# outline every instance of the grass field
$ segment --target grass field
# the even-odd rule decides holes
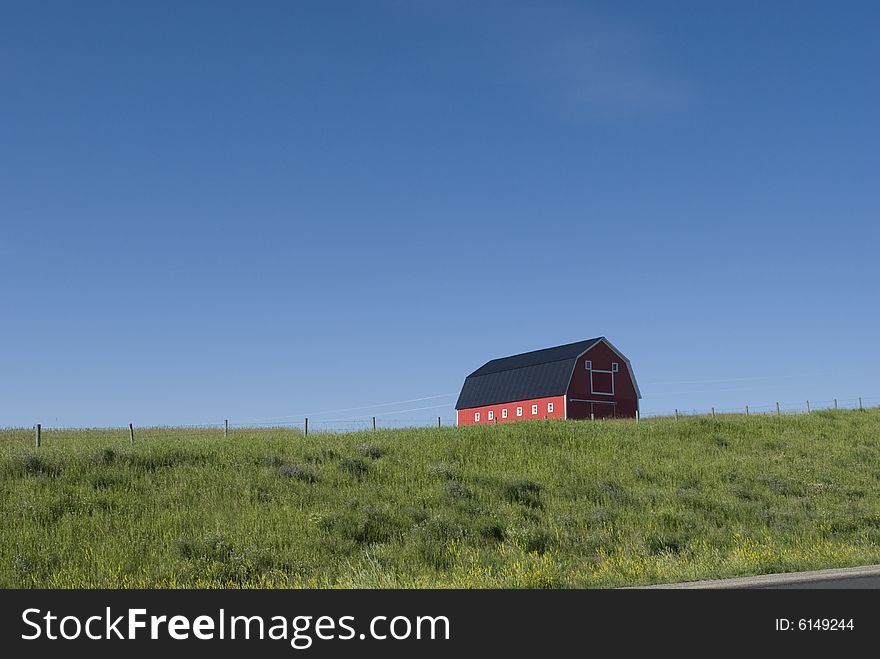
[[[738,416],[599,422],[537,421],[487,427],[420,429],[303,436],[284,429],[237,430],[225,441],[220,430],[144,429],[130,446],[126,430],[44,431],[42,448],[34,449],[32,430],[0,430],[0,587],[604,587],[855,565],[880,561],[880,410],[824,412],[794,416]]]

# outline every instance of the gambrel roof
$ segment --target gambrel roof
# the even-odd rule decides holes
[[[482,366],[467,377],[455,407],[457,410],[516,401],[566,394],[576,361],[580,356],[602,341],[625,361],[637,395],[641,398],[629,361],[602,336],[587,340],[492,360]]]

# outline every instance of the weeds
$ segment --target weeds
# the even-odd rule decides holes
[[[518,480],[506,484],[504,488],[504,495],[507,500],[511,502],[520,504],[534,508],[539,508],[543,505],[540,498],[541,486],[536,482],[529,480]]]
[[[381,446],[370,443],[361,443],[356,447],[358,452],[363,456],[368,458],[375,459],[381,458],[387,452]]]
[[[369,470],[369,465],[364,460],[356,458],[345,458],[340,461],[339,468],[342,472],[358,477],[364,476]]]
[[[278,471],[280,475],[293,479],[311,483],[317,482],[317,478],[313,471],[303,466],[296,464],[285,464],[278,466]]]
[[[0,430],[0,587],[542,587],[602,587],[880,562],[880,410],[841,411],[780,418],[720,416],[709,424],[703,419],[620,421],[597,424],[554,421],[469,427],[454,433],[420,429],[342,435],[318,434],[307,442],[274,429],[237,430],[226,442],[216,430],[143,429],[132,446],[126,433],[110,431],[55,431],[38,451],[28,433]]]

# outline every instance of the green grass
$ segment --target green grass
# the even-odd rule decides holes
[[[738,416],[599,422],[536,421],[494,426],[309,435],[281,429],[237,430],[225,441],[220,430],[142,429],[131,446],[125,430],[44,431],[42,448],[34,449],[31,430],[0,430],[0,587],[603,587],[880,563],[880,410],[824,412],[795,416]]]

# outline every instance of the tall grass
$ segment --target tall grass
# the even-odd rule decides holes
[[[880,410],[824,412],[798,416],[743,416],[598,422],[540,421],[481,427],[400,430],[308,436],[284,429],[236,430],[224,441],[221,430],[142,429],[130,446],[126,430],[44,431],[42,448],[34,449],[31,430],[0,430],[0,587],[606,587],[880,562]]]

